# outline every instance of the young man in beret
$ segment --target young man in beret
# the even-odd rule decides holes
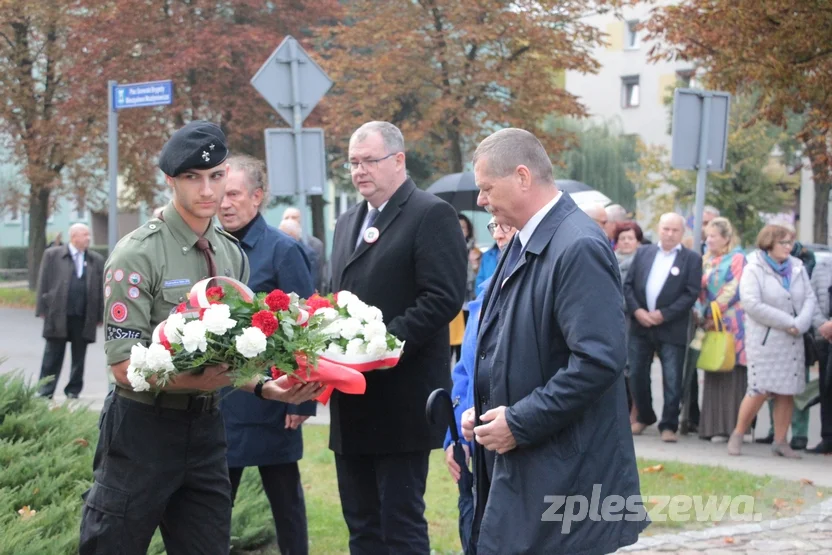
[[[145,554],[155,530],[160,527],[168,555],[199,553],[225,555],[230,551],[231,491],[226,461],[226,442],[222,418],[217,410],[217,390],[232,383],[226,365],[206,367],[201,374],[176,376],[168,385],[141,392],[133,391],[126,376],[132,346],[139,342],[149,343],[153,329],[184,301],[192,285],[206,277],[224,275],[248,282],[248,260],[236,240],[211,223],[224,193],[228,170],[226,138],[217,125],[197,120],[177,131],[162,149],[159,165],[174,196],[159,216],[121,239],[105,265],[105,353],[117,386],[105,402],[100,421],[100,436],[94,459],[94,484],[84,495],[79,554]],[[316,384],[288,387],[279,380],[262,384],[254,381],[243,388],[259,396],[289,403],[301,403],[321,394]]]

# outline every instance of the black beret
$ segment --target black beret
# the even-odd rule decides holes
[[[205,121],[193,121],[176,131],[163,147],[159,161],[159,168],[168,176],[175,177],[185,171],[192,169],[211,169],[224,162],[228,154],[225,136],[220,127],[213,123]]]

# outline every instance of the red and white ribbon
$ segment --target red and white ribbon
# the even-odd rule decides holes
[[[245,284],[233,278],[221,276],[209,278],[200,281],[193,286],[189,294],[189,303],[194,307],[205,308],[209,308],[211,304],[207,297],[207,291],[210,281],[225,282],[239,293],[245,302],[252,302],[255,297],[254,292]]]

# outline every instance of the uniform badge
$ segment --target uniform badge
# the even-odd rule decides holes
[[[110,285],[106,285],[104,289],[104,292],[105,298],[109,298],[111,294],[111,287]]]
[[[133,272],[129,274],[128,278],[128,282],[133,285],[137,285],[141,284],[142,278],[140,274],[136,272]]]
[[[680,274],[680,270],[678,267],[674,266],[670,269],[670,274],[674,276],[678,276]]]
[[[227,277],[231,277],[232,275],[231,269],[227,268],[225,270],[225,276]]]
[[[209,145],[209,148],[212,152],[215,148],[215,145],[213,143]]]
[[[110,315],[113,321],[120,323],[124,322],[127,318],[128,314],[128,309],[125,303],[121,302],[115,302],[111,307],[110,311]]]
[[[108,270],[106,274],[105,281],[105,283],[109,283],[112,280],[113,274],[112,270]]]
[[[120,282],[123,280],[124,276],[124,271],[120,269],[117,269],[114,274],[114,278],[116,282]]]
[[[142,339],[142,331],[110,325],[107,325],[106,340],[108,341],[122,339]]]
[[[365,230],[363,238],[365,242],[370,244],[375,243],[378,239],[380,235],[379,230],[375,227],[370,227]]]
[[[202,157],[205,162],[209,162],[210,160],[210,155],[207,151],[203,151],[202,156]]]
[[[186,278],[178,279],[168,280],[164,282],[163,287],[166,288],[171,288],[189,285],[192,284],[190,280]]]
[[[140,296],[140,292],[138,288],[136,287],[130,287],[128,290],[128,297],[132,299],[136,299]]]

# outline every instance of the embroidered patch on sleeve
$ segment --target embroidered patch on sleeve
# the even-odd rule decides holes
[[[132,329],[109,325],[107,325],[106,341],[122,339],[141,339],[142,335],[141,331]]]
[[[114,278],[116,282],[120,282],[123,280],[124,276],[124,271],[121,269],[117,269],[114,274]]]
[[[129,274],[128,278],[128,282],[132,285],[138,285],[142,282],[142,278],[140,274],[136,272],[133,272]]]
[[[110,315],[113,320],[118,323],[122,323],[127,319],[128,313],[128,309],[125,303],[121,302],[115,302],[111,307],[110,311]]]
[[[128,290],[128,297],[132,299],[137,299],[140,295],[140,290],[136,287],[130,287]]]

